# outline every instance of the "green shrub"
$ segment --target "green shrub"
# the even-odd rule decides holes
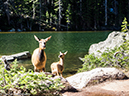
[[[81,59],[83,62],[82,68],[79,69],[78,72],[82,72],[91,70],[97,67],[113,67],[120,68],[128,70],[129,66],[129,41],[125,41],[120,47],[116,47],[112,50],[107,49],[104,53],[103,52],[100,58],[94,56],[94,54],[87,55],[86,54],[84,58],[81,58]]]
[[[0,70],[1,68],[0,72],[1,76],[0,74],[0,94],[7,94],[5,95],[14,94],[12,93],[11,93],[10,89],[12,88],[17,90],[21,90],[22,94],[25,94],[34,95],[39,93],[41,95],[40,93],[45,96],[45,95],[49,96],[47,95],[58,95],[60,90],[62,90],[60,89],[64,87],[63,86],[60,81],[62,80],[58,79],[55,80],[49,78],[51,78],[51,75],[46,76],[43,72],[35,74],[31,69],[27,71],[25,70],[27,69],[22,66],[19,68],[17,64],[17,61],[14,61],[11,67],[11,71],[4,70],[6,69],[4,67],[2,63],[0,66]]]

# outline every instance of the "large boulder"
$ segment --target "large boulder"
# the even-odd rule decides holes
[[[97,83],[97,84],[102,82],[106,80],[110,80],[121,79],[127,78],[127,76],[121,71],[115,68],[97,68],[95,69],[94,69],[90,71],[79,73],[76,74],[72,76],[66,78],[66,79],[73,87],[77,89],[81,89],[87,86],[92,85]]]
[[[122,44],[124,44],[122,43],[126,40],[124,39],[129,40],[129,36],[128,33],[118,32],[113,31],[113,32],[109,34],[107,39],[104,41],[102,41],[96,44],[92,44],[89,49],[89,54],[95,53],[93,54],[97,57],[100,57],[102,53],[106,51],[107,49],[111,50],[109,49],[114,49],[114,47],[118,47]],[[98,52],[99,49],[100,52]]]

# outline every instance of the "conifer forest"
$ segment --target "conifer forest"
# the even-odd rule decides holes
[[[13,27],[17,32],[18,30],[25,31],[74,31],[85,31],[106,30],[120,30],[121,28],[121,24],[125,16],[126,17],[128,22],[129,18],[129,0],[0,0],[0,30],[3,31],[7,31],[12,29]]]

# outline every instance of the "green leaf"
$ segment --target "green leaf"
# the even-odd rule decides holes
[[[26,87],[24,86],[20,86],[21,89],[24,89]]]

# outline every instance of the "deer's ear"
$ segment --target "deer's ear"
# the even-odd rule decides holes
[[[38,37],[35,35],[34,36],[35,40],[39,42],[40,41]]]
[[[46,40],[46,41],[50,40],[52,36],[50,36],[44,40]]]
[[[67,50],[64,54],[66,55],[68,51]]]

